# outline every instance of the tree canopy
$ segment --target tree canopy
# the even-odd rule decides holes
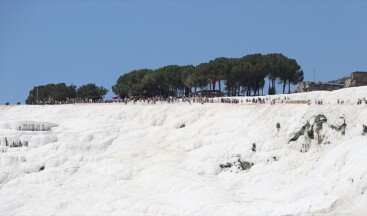
[[[76,95],[78,98],[85,99],[91,99],[94,101],[96,101],[102,99],[108,92],[108,90],[103,87],[99,87],[92,83],[84,85],[83,85],[77,89]]]
[[[33,104],[54,103],[57,101],[65,101],[69,99],[74,99],[78,98],[83,99],[91,99],[94,101],[101,99],[107,94],[108,90],[102,87],[98,87],[94,84],[90,84],[84,85],[77,89],[76,85],[70,85],[68,86],[64,83],[60,83],[56,84],[50,84],[37,86],[32,89],[29,94],[26,100],[26,104]]]
[[[27,103],[25,104],[36,104],[41,102],[53,100],[56,101],[63,101],[67,99],[68,98],[75,98],[76,96],[76,86],[74,85],[67,86],[65,83],[60,83],[56,84],[50,84],[37,86],[32,89],[29,93],[28,97],[25,102]]]
[[[279,53],[266,54],[268,55],[258,54],[253,54],[238,58],[229,58],[221,57],[194,66],[190,65],[181,66],[177,65],[168,65],[154,70],[148,69],[144,69],[134,70],[124,74],[117,79],[116,83],[112,88],[113,92],[124,98],[130,94],[136,96],[181,96],[196,93],[198,89],[205,92],[212,91],[216,91],[217,83],[219,92],[225,92],[227,96],[246,95],[258,95],[263,94],[263,90],[265,83],[265,78],[269,78],[269,94],[276,94],[275,87],[276,80],[283,85],[283,93],[285,93],[285,89],[288,83],[288,93],[290,93],[290,85],[299,83],[303,81],[303,72],[296,60],[287,57]],[[224,89],[221,88],[224,83]]]

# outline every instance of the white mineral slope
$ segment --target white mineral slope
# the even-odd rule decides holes
[[[267,104],[252,105],[230,104],[187,104],[180,103],[155,105],[139,104],[134,105],[110,104],[43,106],[0,106],[0,215],[201,215],[367,215],[367,135],[362,135],[363,125],[367,125],[367,105],[308,105],[278,104],[274,106]],[[367,87],[359,87],[330,92],[316,92],[290,96],[294,99],[321,99],[332,102],[338,99],[353,99],[367,97]],[[314,124],[314,117],[322,113],[327,119],[319,132],[323,139],[321,144],[303,135],[295,142],[288,142],[307,122]],[[18,131],[11,125],[22,125],[23,122],[46,122],[54,125],[51,131]],[[218,165],[238,159],[255,164],[248,170],[223,169]],[[5,136],[9,142],[28,142],[28,147],[5,147]],[[344,117],[346,125],[345,134],[331,128],[340,126]],[[299,152],[305,144],[311,144],[307,152]],[[277,122],[281,126],[278,133],[276,127]],[[252,151],[253,142],[256,146],[256,152]]]

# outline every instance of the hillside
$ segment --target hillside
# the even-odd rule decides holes
[[[327,83],[339,83],[344,84],[346,80],[350,78],[350,76],[346,76],[335,80],[328,81]]]
[[[329,92],[317,92],[285,95],[294,100],[323,100],[324,105],[268,104],[191,104],[186,103],[166,104],[91,104],[44,106],[0,106],[0,215],[287,215],[291,214],[308,215],[328,214],[363,215],[367,214],[367,135],[362,131],[367,123],[367,105],[356,105],[356,100],[367,96],[367,87],[358,87]],[[336,105],[336,99],[349,100],[351,104]],[[30,125],[43,131],[23,131]],[[5,146],[14,143],[20,147]]]

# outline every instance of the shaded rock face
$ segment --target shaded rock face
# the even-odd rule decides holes
[[[315,119],[315,123],[317,131],[319,128],[319,130],[322,129],[322,124],[326,122],[327,122],[327,117],[326,119],[325,115],[320,114],[316,116]]]
[[[323,128],[323,123],[326,123],[327,121],[327,117],[326,119],[325,115],[320,114],[315,117],[315,122],[314,127],[315,125],[315,130],[317,137],[316,136],[317,140],[317,143],[320,144],[323,142],[324,138],[324,137],[320,135],[320,133]]]
[[[302,126],[301,130],[296,133],[293,137],[294,138],[291,138],[289,142],[296,141],[297,141],[300,136],[305,135],[306,130],[308,134],[309,132],[310,125],[308,121],[307,122],[304,126]],[[313,135],[313,132],[312,133]]]
[[[58,124],[53,123],[49,122],[44,122],[26,121],[20,121],[12,124],[11,128],[14,130],[21,131],[51,131],[53,127],[58,127]]]
[[[238,161],[240,164],[242,169],[245,170],[249,170],[254,164],[247,161],[242,161],[238,160]]]
[[[316,140],[318,145],[319,144],[327,144],[330,142],[325,141],[325,137],[324,133],[322,133],[323,128],[325,125],[323,124],[328,122],[328,120],[325,115],[321,114],[319,114],[309,121],[308,121],[302,126],[300,130],[295,133],[293,137],[289,140],[289,143],[297,141],[302,136],[304,137],[305,143],[302,144],[302,149],[301,147],[300,152],[308,152],[308,151],[311,146],[311,144],[312,140]],[[328,125],[331,129],[341,133],[341,135],[345,135],[346,128],[347,126],[346,121],[344,117],[340,117],[338,122],[334,125],[332,124],[328,124]],[[310,122],[314,122],[311,125]]]
[[[367,135],[367,125],[363,125],[363,128],[362,135]]]
[[[23,142],[20,140],[16,140],[10,141],[6,138],[8,137],[4,137],[3,142],[0,138],[0,146],[3,145],[7,147],[13,148],[22,147],[28,147],[28,141],[23,141]]]
[[[334,130],[339,131],[337,132],[341,132],[342,135],[345,135],[346,126],[347,126],[346,122],[344,117],[340,117],[340,118],[343,122],[342,124],[338,125],[330,125],[330,127]]]
[[[244,170],[248,170],[255,164],[247,161],[240,161],[242,160],[238,158],[238,159],[231,162],[227,162],[219,165],[222,170],[225,171],[236,172]]]
[[[308,130],[307,134],[310,139],[314,139],[314,126],[313,124],[309,130]]]
[[[220,164],[220,168],[224,169],[225,168],[231,168],[233,166],[232,163],[227,162],[226,164]]]

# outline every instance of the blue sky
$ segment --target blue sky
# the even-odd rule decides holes
[[[120,75],[135,69],[148,68],[155,69],[165,65],[174,64],[182,65],[189,64],[195,65],[221,56],[228,57],[240,57],[247,54],[280,52],[289,57],[296,59],[305,72],[305,80],[313,80],[314,68],[316,68],[316,81],[327,81],[348,75],[353,71],[367,71],[367,2],[359,0],[347,1],[273,1],[269,0],[251,1],[180,1],[60,1],[16,1],[0,0],[0,104],[24,102],[33,86],[62,82],[78,85],[93,83],[110,89],[107,98],[113,97],[111,87]]]

